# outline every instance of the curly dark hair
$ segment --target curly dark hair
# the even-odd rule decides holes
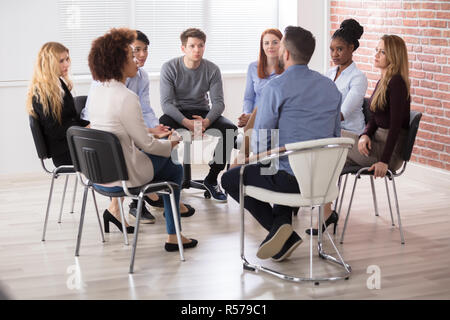
[[[126,28],[112,28],[109,32],[98,38],[93,41],[88,58],[89,67],[94,80],[102,82],[113,80],[121,81],[123,77],[123,69],[126,63],[129,46],[135,41],[137,36],[136,31]]]

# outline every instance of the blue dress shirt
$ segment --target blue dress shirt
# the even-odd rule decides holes
[[[150,105],[149,88],[149,78],[147,72],[143,68],[139,68],[139,69],[135,77],[131,78],[127,78],[126,83],[126,87],[138,95],[140,103],[142,110],[144,121],[148,128],[153,128],[159,125],[159,121]],[[89,116],[89,94],[88,95],[86,105],[81,114],[82,119],[88,120]],[[101,82],[93,81],[91,85],[89,93],[95,88],[96,87],[101,85]]]
[[[341,95],[334,82],[317,72],[309,69],[307,65],[292,65],[284,73],[267,83],[263,91],[256,116],[252,138],[252,144],[253,152],[257,153],[262,152],[291,143],[324,138],[339,137],[341,128],[340,113]],[[285,157],[279,160],[279,169],[294,175],[287,158]],[[270,129],[278,129],[278,139],[273,138]]]
[[[246,87],[244,95],[244,99],[243,112],[247,114],[252,113],[255,106],[257,106],[260,98],[263,87],[267,84],[268,81],[279,75],[274,72],[267,77],[263,79],[258,77],[257,66],[257,61],[250,63],[248,68],[247,75]]]
[[[343,130],[344,129],[353,132],[359,135],[364,131],[365,125],[364,115],[362,111],[363,100],[367,90],[368,84],[367,78],[365,74],[359,70],[353,61],[347,68],[343,70],[339,77],[336,79],[335,83],[342,95],[341,113],[343,114],[344,119],[341,124]],[[338,68],[337,66],[330,69],[325,75],[334,81]]]

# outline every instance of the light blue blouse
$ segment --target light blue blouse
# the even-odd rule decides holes
[[[246,90],[245,88],[244,98],[243,113],[247,114],[252,113],[254,107],[258,105],[258,101],[261,96],[262,90],[269,80],[274,78],[279,75],[274,72],[266,78],[262,79],[258,77],[257,66],[257,61],[250,63],[247,73]]]
[[[151,107],[150,103],[149,90],[149,78],[147,72],[143,68],[139,68],[139,69],[135,77],[131,78],[127,78],[126,83],[126,87],[138,95],[143,114],[144,119],[145,123],[148,128],[154,128],[159,124],[159,120],[156,116],[154,111]],[[90,94],[94,88],[101,85],[101,82],[97,81],[92,81],[85,107],[82,111],[81,116],[82,119],[89,120],[89,98]]]
[[[368,84],[367,78],[365,74],[359,70],[353,61],[340,75],[335,82],[336,85],[342,95],[341,113],[343,114],[344,119],[341,123],[342,129],[353,132],[360,135],[364,130],[365,126],[364,116],[362,110],[363,100],[367,90]],[[326,74],[327,77],[334,81],[338,68],[337,66],[330,69]]]

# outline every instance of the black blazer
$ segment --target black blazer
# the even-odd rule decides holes
[[[52,114],[44,115],[43,108],[37,96],[34,96],[32,102],[33,108],[38,117],[38,120],[42,127],[47,147],[51,156],[52,157],[60,156],[65,153],[69,154],[68,144],[67,142],[66,133],[69,127],[76,125],[77,126],[88,126],[89,121],[82,120],[76,111],[73,97],[63,80],[60,80],[64,92],[61,124],[54,118]]]

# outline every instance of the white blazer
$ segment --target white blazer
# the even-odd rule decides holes
[[[90,92],[90,100],[89,113],[91,128],[111,132],[117,136],[121,144],[123,151],[128,171],[129,180],[127,182],[127,187],[135,187],[143,185],[151,181],[154,176],[154,171],[152,163],[148,156],[143,152],[165,157],[170,157],[171,153],[171,141],[156,139],[149,133],[145,124],[138,96],[126,87],[123,83],[113,80],[102,83]],[[110,186],[121,186],[120,182],[118,181],[107,185]]]

